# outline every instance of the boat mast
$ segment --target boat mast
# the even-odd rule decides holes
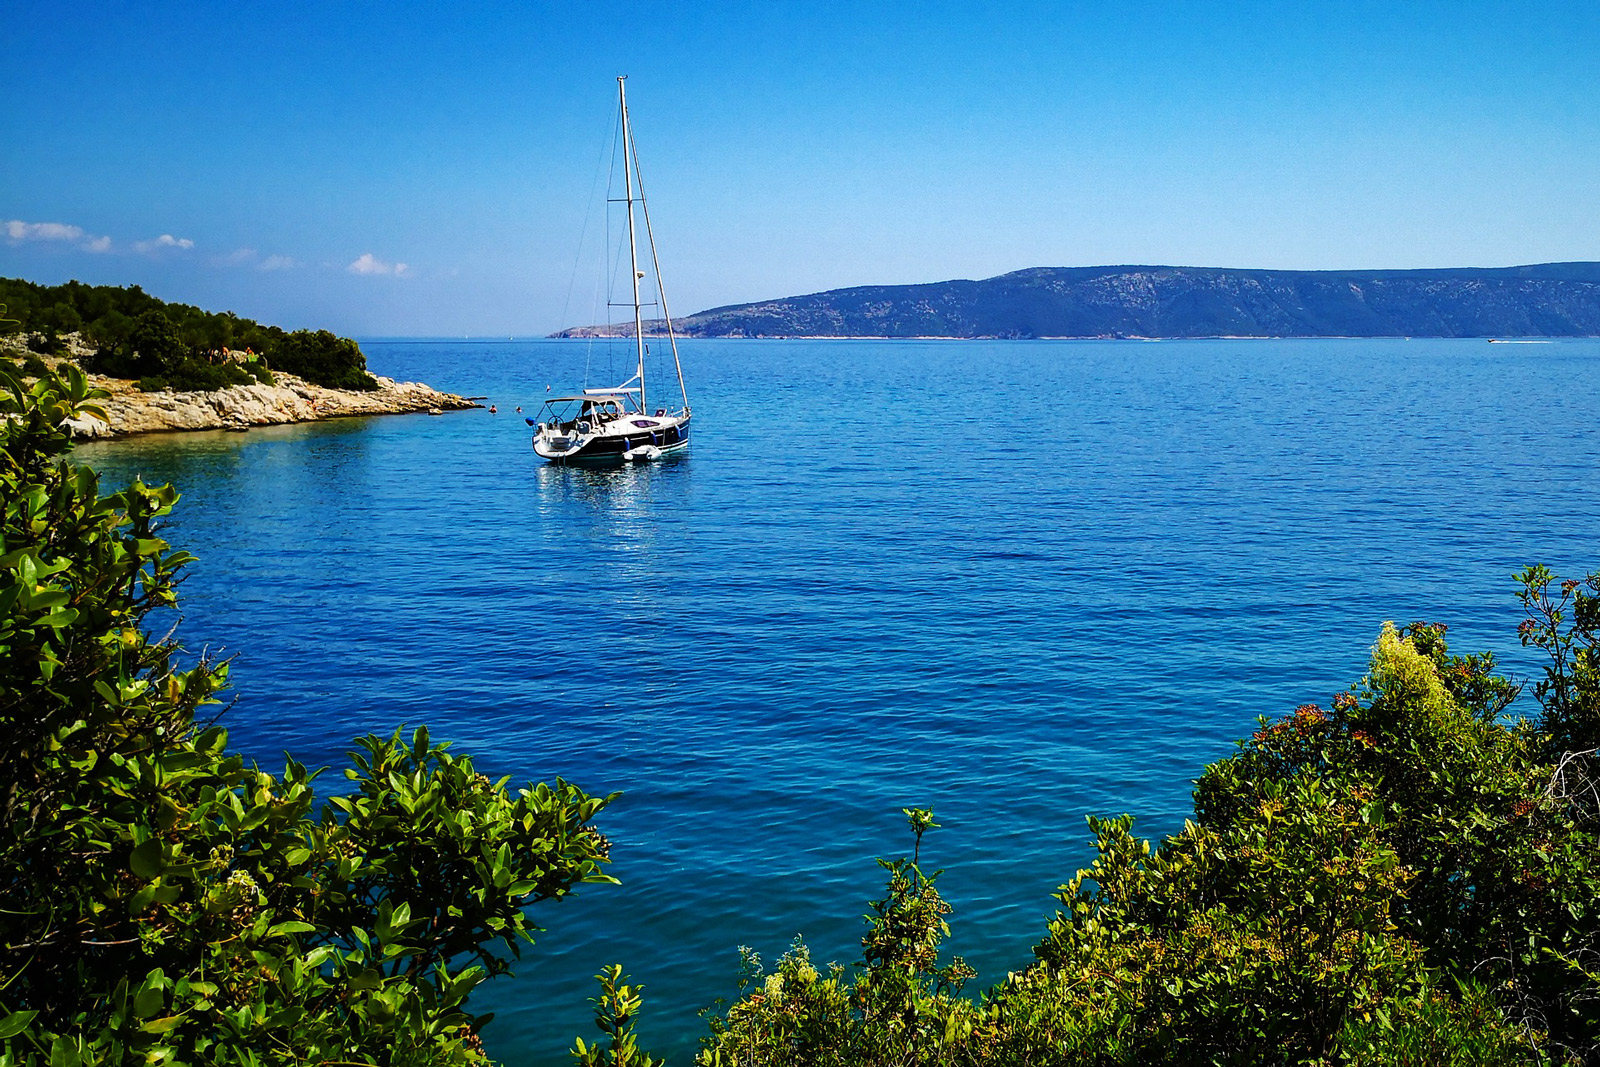
[[[668,339],[672,352],[685,414],[690,410],[679,356],[676,344],[675,332],[659,266],[659,259],[654,239],[642,177],[642,170],[638,167],[637,150],[635,144],[633,163],[640,184],[640,201],[643,212],[652,264],[655,274],[663,318],[666,325]]]
[[[639,270],[635,234],[634,199],[632,195],[632,178],[633,156],[630,126],[626,103],[625,76],[618,76],[624,161],[625,194],[626,200],[636,345],[638,358],[639,407],[642,412],[647,411],[645,388],[645,359],[639,282],[642,276]]]

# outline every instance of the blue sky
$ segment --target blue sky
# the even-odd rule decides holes
[[[1414,3],[696,4],[45,4],[0,0],[0,275],[139,285],[160,296],[276,322],[367,335],[526,335],[607,317],[594,303],[604,213],[595,184],[612,132],[616,74],[629,73],[629,96],[674,312],[848,285],[981,277],[1030,266],[1149,263],[1297,268],[1405,267],[1600,259],[1600,8],[1592,4]]]

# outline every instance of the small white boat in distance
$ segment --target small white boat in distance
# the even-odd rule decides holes
[[[538,418],[526,420],[537,429],[533,441],[534,453],[553,463],[603,466],[654,460],[688,448],[691,413],[671,319],[661,278],[625,97],[625,75],[618,79],[624,187],[626,209],[637,374],[616,388],[584,389],[581,393],[547,399]],[[661,310],[680,390],[681,406],[648,407],[645,378],[647,345],[644,331],[640,282],[646,275],[640,269],[636,237],[636,203],[643,217]]]

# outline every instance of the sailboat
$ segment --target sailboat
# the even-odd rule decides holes
[[[653,460],[688,448],[691,415],[675,335],[664,292],[625,95],[626,76],[618,76],[618,84],[628,242],[637,373],[618,387],[583,389],[581,393],[547,399],[538,418],[527,420],[536,427],[532,448],[538,456],[554,463],[604,466]],[[682,405],[650,407],[646,383],[647,342],[645,338],[640,284],[646,275],[639,268],[635,204],[642,215],[666,334],[677,375]]]

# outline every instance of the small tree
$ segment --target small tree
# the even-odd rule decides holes
[[[913,856],[877,862],[889,874],[884,898],[872,902],[862,943],[863,957],[853,981],[835,964],[825,976],[812,964],[808,948],[798,939],[770,974],[763,974],[757,955],[744,949],[746,968],[743,996],[721,1014],[710,1016],[711,1031],[696,1060],[705,1067],[735,1067],[746,1064],[860,1067],[952,1062],[972,1033],[980,1013],[958,993],[974,972],[959,955],[942,967],[938,961],[939,944],[951,933],[946,918],[951,909],[935,887],[940,871],[924,872],[919,864],[923,834],[938,827],[930,809],[904,809],[914,837]]]
[[[1540,726],[1547,736],[1552,757],[1572,753],[1594,754],[1600,746],[1600,574],[1591,574],[1585,579],[1558,580],[1545,566],[1533,566],[1516,576],[1522,587],[1517,593],[1528,615],[1518,630],[1523,645],[1538,647],[1551,657],[1543,678],[1536,683],[1533,691],[1543,710]]]
[[[43,328],[62,333],[70,333],[80,331],[83,325],[81,316],[71,304],[62,301],[56,303],[42,313],[39,318],[39,325]]]
[[[315,331],[299,330],[275,340],[267,356],[273,368],[298,376],[309,382],[331,388],[368,391],[377,388],[377,384],[367,371],[365,358],[356,342],[324,330]]]
[[[152,310],[141,314],[135,323],[128,342],[135,354],[137,370],[144,375],[157,376],[172,373],[189,355],[189,346],[184,343],[177,326],[162,311]]]

